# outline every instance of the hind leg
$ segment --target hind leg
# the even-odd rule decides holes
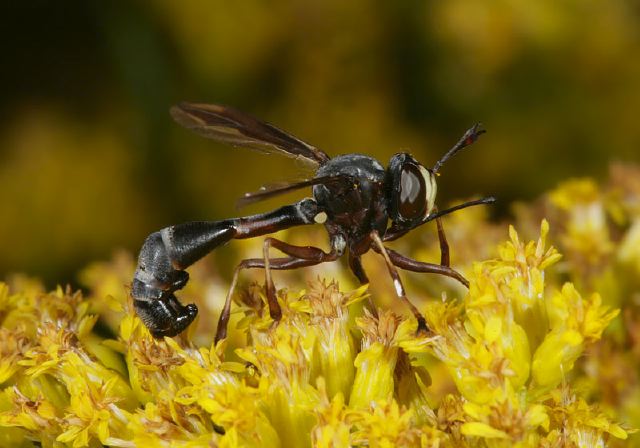
[[[230,318],[231,306],[231,300],[237,284],[237,280],[240,272],[244,269],[260,268],[265,269],[265,259],[254,258],[244,260],[235,268],[229,291],[226,297],[225,304],[219,318],[215,341],[216,343],[227,337],[228,323]],[[268,260],[270,268],[276,270],[287,270],[316,265],[322,262],[300,259],[292,257],[278,258]],[[271,317],[276,321],[281,318],[281,311],[276,297],[275,301],[276,311],[276,317],[272,312],[272,305],[269,301],[270,313]]]
[[[275,320],[279,320],[281,316],[281,311],[277,302],[275,286],[271,274],[271,266],[269,256],[269,248],[273,247],[296,260],[308,261],[313,265],[331,261],[335,261],[338,257],[336,252],[332,250],[328,254],[321,249],[313,246],[296,246],[274,238],[270,237],[265,239],[263,247],[263,251],[265,275],[265,286],[271,317]]]

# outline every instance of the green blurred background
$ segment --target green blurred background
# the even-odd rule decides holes
[[[0,278],[18,270],[42,277],[49,282],[75,282],[75,272],[91,260],[108,258],[118,246],[136,253],[148,233],[170,224],[198,219],[219,219],[235,215],[234,199],[270,181],[296,177],[297,168],[292,160],[231,149],[197,137],[172,122],[167,109],[180,100],[224,103],[265,119],[333,154],[364,151],[385,162],[398,150],[409,150],[429,167],[475,121],[483,121],[489,132],[476,147],[451,160],[441,172],[439,203],[481,194],[495,194],[502,201],[495,213],[506,214],[510,201],[531,199],[573,175],[605,178],[610,160],[640,161],[640,4],[636,1],[613,0],[523,1],[514,0],[388,1],[170,1],[58,2],[30,1],[3,2],[0,11],[1,96],[0,101]],[[248,214],[274,207],[282,201],[273,200],[242,211]]]

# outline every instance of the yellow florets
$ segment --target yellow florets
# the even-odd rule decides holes
[[[95,265],[83,275],[94,291],[88,298],[63,288],[47,294],[24,280],[11,286],[0,284],[0,446],[111,446],[332,447],[355,446],[386,447],[512,447],[603,446],[627,439],[633,430],[615,421],[622,415],[637,426],[640,409],[620,396],[622,386],[602,391],[601,377],[634,384],[633,370],[640,366],[640,338],[630,330],[640,328],[640,319],[633,308],[625,308],[626,331],[619,318],[614,326],[615,339],[604,333],[618,315],[624,292],[619,288],[613,305],[606,289],[595,291],[590,286],[609,283],[616,271],[604,264],[597,271],[607,279],[592,278],[585,291],[585,264],[593,260],[575,255],[591,249],[584,242],[604,237],[606,247],[600,251],[633,271],[640,256],[640,245],[632,245],[639,216],[626,215],[625,222],[634,223],[618,247],[610,238],[606,222],[600,219],[603,194],[594,183],[579,181],[559,187],[549,198],[550,213],[569,214],[558,241],[573,254],[560,266],[561,253],[547,243],[551,236],[549,223],[543,219],[537,239],[524,241],[511,225],[508,241],[494,245],[494,258],[465,265],[471,288],[458,299],[429,300],[421,305],[431,333],[417,336],[417,323],[401,309],[371,308],[366,287],[343,293],[336,282],[316,281],[298,293],[279,291],[283,317],[277,325],[270,319],[260,287],[251,289],[235,312],[231,337],[217,345],[198,345],[191,333],[156,341],[136,316],[124,285],[134,262],[120,254],[113,265]],[[106,339],[93,329],[100,317],[113,332],[113,339]],[[595,222],[578,228],[573,224],[586,215]],[[622,414],[614,414],[614,399],[626,403]],[[623,351],[616,347],[628,340],[632,350]],[[628,363],[628,375],[614,374]],[[614,353],[609,370],[605,353]],[[463,238],[467,222],[457,236]],[[620,204],[618,211],[632,210]]]

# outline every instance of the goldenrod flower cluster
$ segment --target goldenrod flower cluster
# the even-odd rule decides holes
[[[284,318],[275,325],[265,308],[262,287],[246,287],[237,301],[229,339],[212,346],[214,314],[205,312],[189,330],[178,337],[154,340],[135,314],[125,286],[134,268],[131,257],[121,256],[109,264],[94,264],[82,274],[92,292],[86,297],[67,288],[44,292],[37,282],[20,276],[0,285],[0,447],[86,447],[214,447],[567,447],[640,446],[632,429],[640,424],[640,301],[640,181],[629,181],[629,167],[616,167],[610,183],[602,188],[590,180],[571,180],[535,203],[516,207],[516,227],[490,224],[477,212],[461,213],[447,222],[452,248],[465,247],[454,261],[471,282],[468,292],[438,281],[440,293],[414,299],[426,317],[431,333],[418,336],[416,323],[402,307],[377,306],[366,285],[345,293],[335,281],[319,280],[278,292]],[[207,281],[207,275],[196,272],[184,295],[222,300],[224,289]],[[433,251],[427,243],[417,251],[427,255]],[[520,235],[536,234],[530,241]]]

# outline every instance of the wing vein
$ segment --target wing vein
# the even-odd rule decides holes
[[[330,160],[329,156],[323,151],[297,138],[268,123],[259,120],[232,108],[213,104],[181,103],[172,107],[170,112],[175,121],[184,127],[193,131],[201,136],[234,146],[252,149],[267,153],[275,153],[304,160],[315,165],[321,165]]]

